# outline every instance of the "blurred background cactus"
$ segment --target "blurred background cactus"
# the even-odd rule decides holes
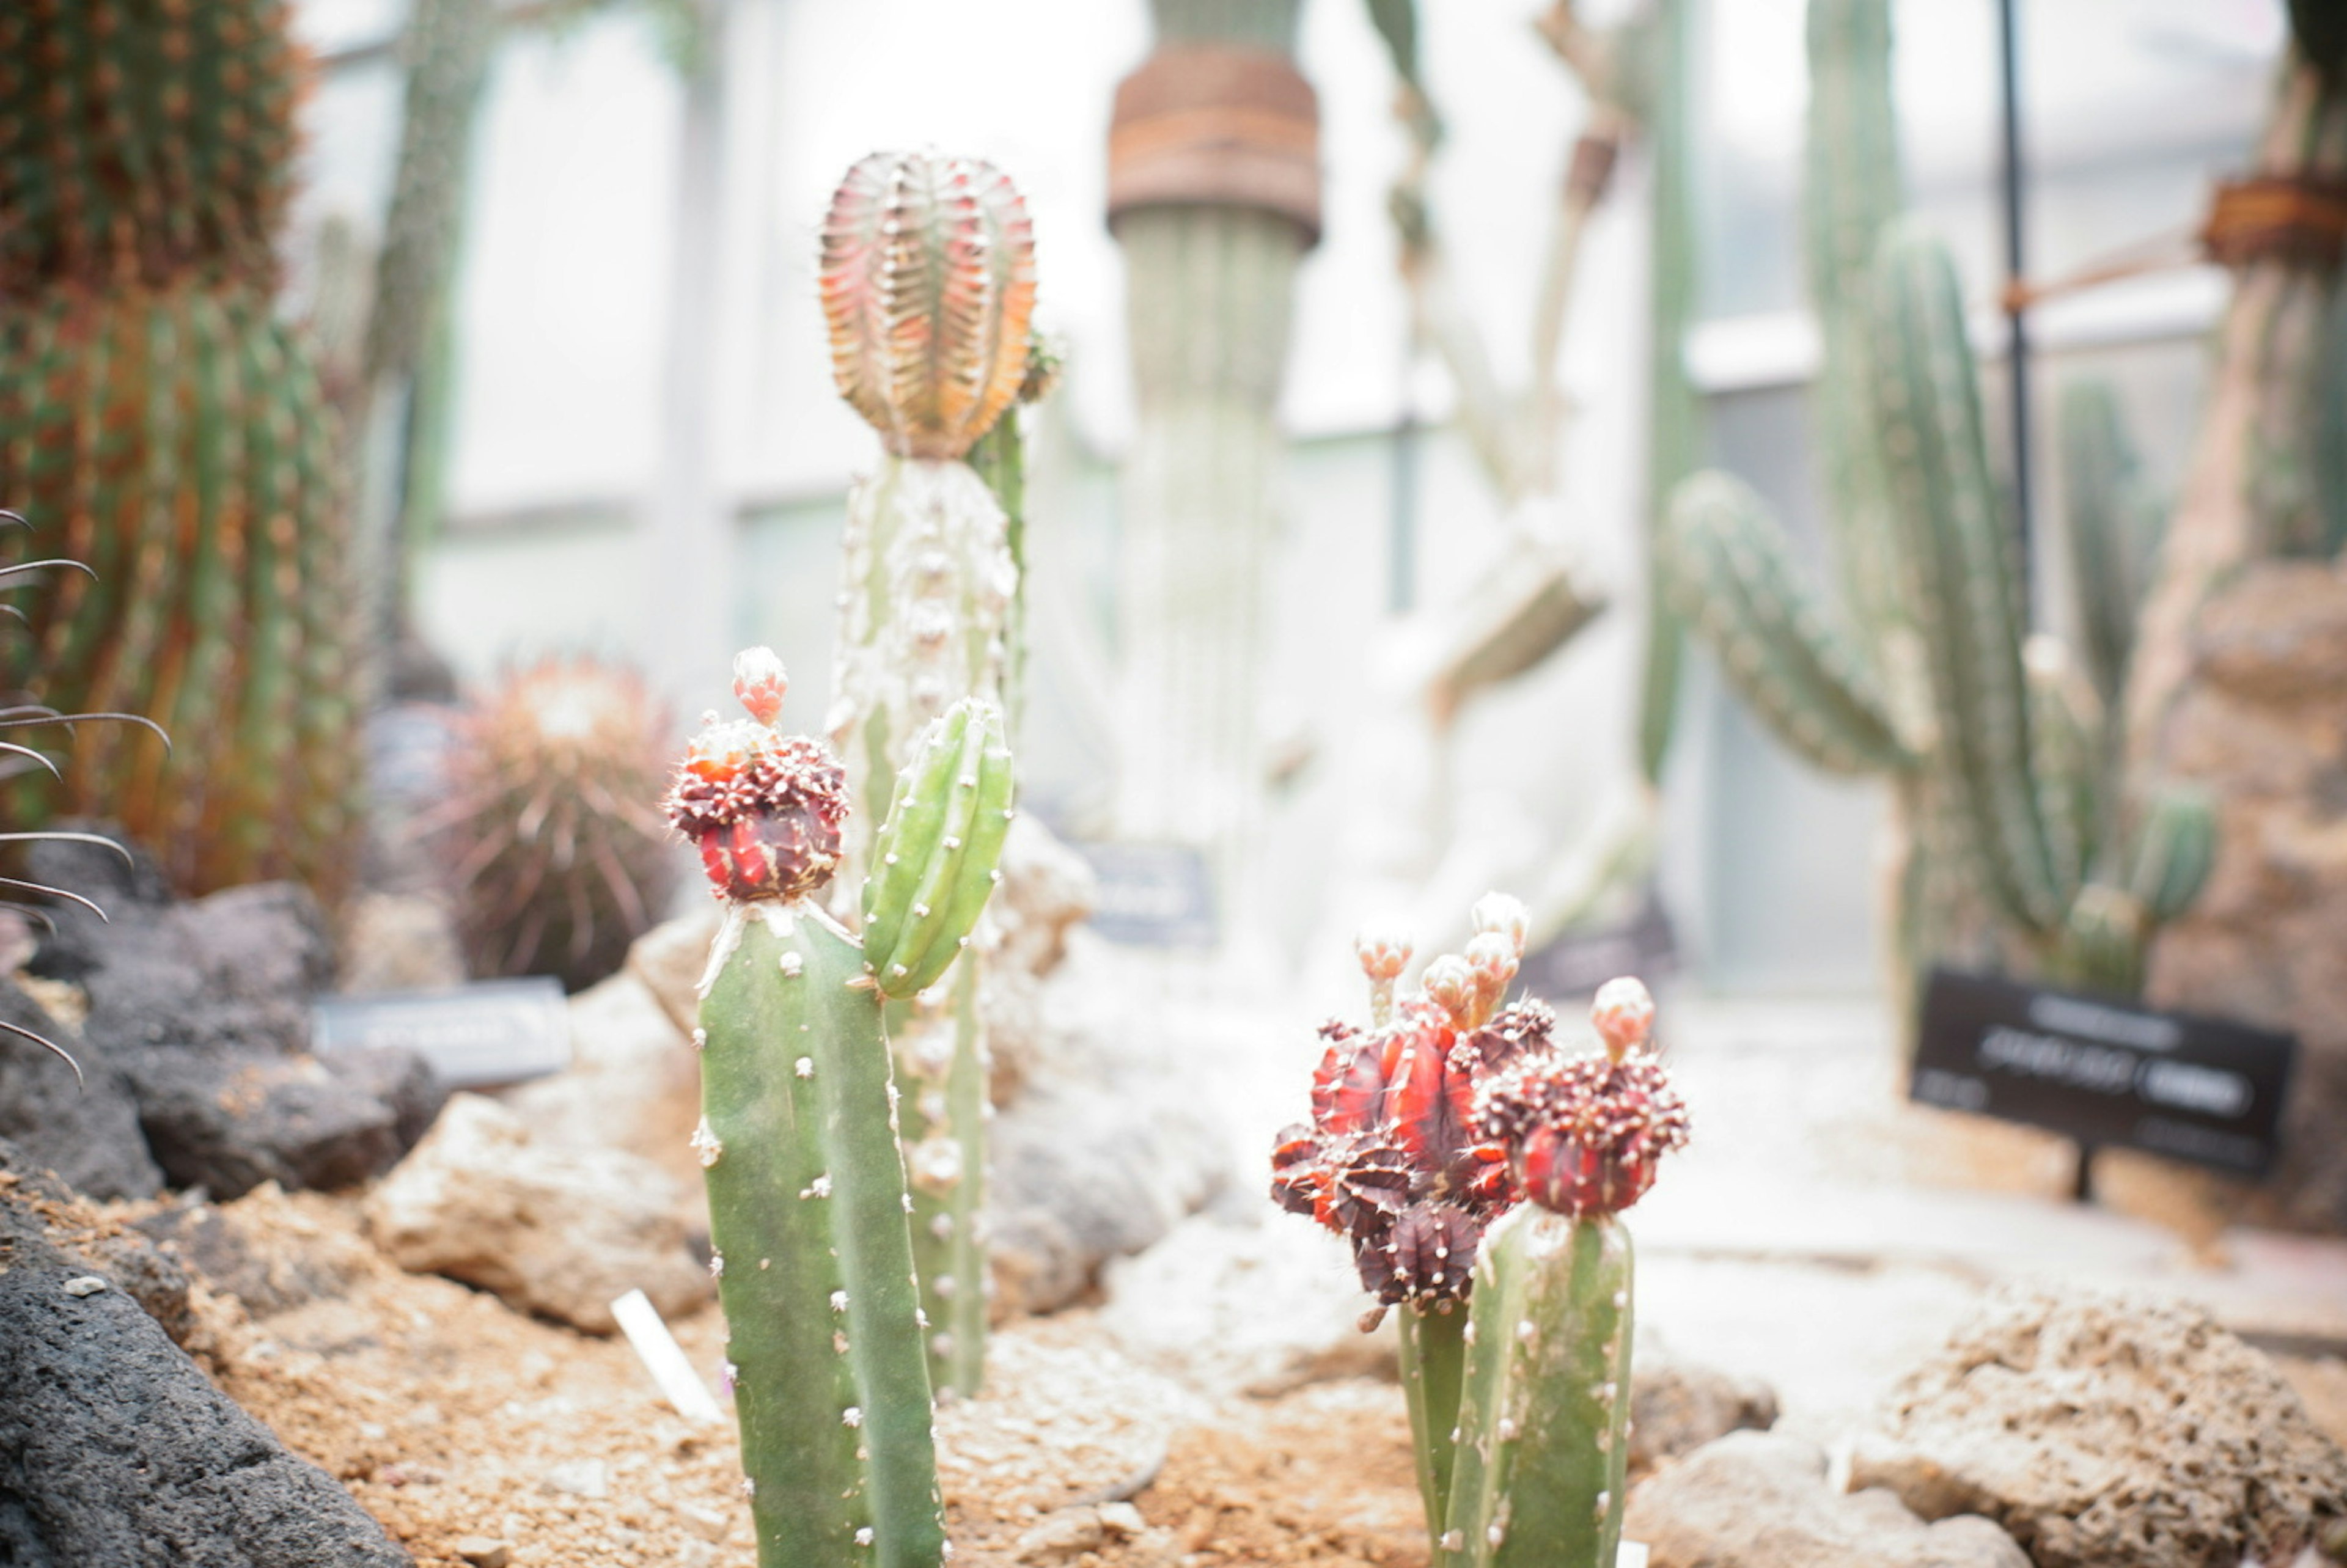
[[[297,876],[331,896],[351,876],[359,690],[336,446],[306,350],[273,315],[277,240],[291,182],[297,68],[281,0],[34,0],[0,15],[0,489],[40,522],[39,553],[70,555],[93,568],[26,607],[30,633],[6,653],[8,685],[43,671],[48,700],[62,709],[118,710],[151,718],[181,738],[169,762],[156,739],[120,725],[77,731],[67,783],[30,776],[11,785],[19,821],[99,808],[153,845],[170,877],[190,891],[269,876]]]
[[[547,657],[507,675],[456,718],[446,758],[446,796],[418,827],[433,844],[467,960],[477,978],[548,973],[579,990],[620,969],[630,944],[665,913],[675,884],[667,827],[651,805],[669,771],[671,715],[637,672],[590,655]]]
[[[1956,274],[1941,244],[1903,220],[1891,97],[1890,13],[1885,0],[1812,0],[1808,227],[1810,293],[1825,325],[1816,421],[1843,595],[1830,613],[1804,584],[1775,521],[1754,493],[1726,475],[1698,475],[1675,492],[1663,545],[1679,608],[1745,702],[1803,758],[1829,772],[1890,775],[1897,801],[1891,892],[1893,995],[1906,998],[1931,962],[2018,968],[2065,982],[2131,994],[2141,986],[2147,941],[2196,896],[2212,855],[2213,817],[2205,800],[2127,775],[2115,702],[2129,655],[2147,531],[2108,393],[2075,392],[2066,408],[2072,548],[2079,563],[2089,664],[2082,673],[2059,641],[2032,634],[2020,542],[1989,456]]]
[[[1003,172],[979,159],[880,152],[854,165],[835,193],[824,229],[819,280],[838,392],[882,436],[884,456],[849,496],[831,730],[855,806],[843,851],[852,889],[873,865],[873,845],[917,737],[953,702],[974,696],[1010,707],[1019,649],[1021,564],[1014,553],[1010,511],[966,458],[993,431],[986,467],[1014,509],[1025,504],[1014,407],[1024,389],[1049,384],[1030,340],[1036,282],[1031,224],[1020,195]],[[980,954],[967,955],[926,999],[904,998],[889,1021],[905,1101],[900,1121],[913,1186],[916,1254],[936,1378],[940,1386],[974,1393],[982,1377],[989,1273],[979,1226],[984,1188],[988,1061],[979,996]]]

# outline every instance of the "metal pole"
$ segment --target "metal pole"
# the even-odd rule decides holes
[[[2001,60],[2002,194],[2005,247],[2004,307],[2008,326],[2008,370],[2014,510],[2024,591],[2024,614],[2030,612],[2034,545],[2029,376],[2031,354],[2021,289],[2026,275],[2024,233],[2026,185],[2022,131],[2018,51],[2017,0],[1998,0]]]

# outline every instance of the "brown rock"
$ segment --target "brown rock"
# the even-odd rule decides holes
[[[1779,1411],[1775,1390],[1757,1379],[1737,1378],[1707,1366],[1641,1358],[1634,1362],[1629,1471],[1635,1478],[1671,1458],[1686,1454],[1731,1432],[1743,1430],[1765,1430],[1774,1426]]]
[[[1707,1444],[1636,1487],[1629,1500],[1624,1537],[1648,1545],[1650,1568],[2029,1568],[2029,1560],[2005,1532],[1985,1519],[1959,1516],[1927,1524],[1885,1491],[1837,1494],[1827,1485],[1825,1455],[1810,1442],[1787,1433],[1738,1431]]]
[[[1886,1487],[1924,1518],[1979,1512],[2002,1523],[2040,1568],[2197,1568],[2249,1558],[2284,1563],[2347,1512],[2347,1457],[2315,1427],[2270,1360],[2220,1327],[2200,1309],[2150,1298],[2012,1289],[1995,1297],[1894,1393],[1885,1432],[1862,1441],[1852,1460],[1851,1484]]]
[[[458,1539],[453,1545],[456,1554],[474,1568],[506,1568],[511,1561],[511,1548],[507,1542],[479,1536],[466,1536]]]

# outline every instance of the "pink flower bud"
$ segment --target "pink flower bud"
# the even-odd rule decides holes
[[[733,692],[752,718],[761,724],[772,725],[779,715],[789,683],[781,660],[770,647],[757,646],[739,651],[733,661]]]
[[[1654,1001],[1646,987],[1634,977],[1621,977],[1606,982],[1595,994],[1591,1013],[1592,1022],[1612,1055],[1618,1059],[1624,1052],[1649,1039],[1655,1012]]]

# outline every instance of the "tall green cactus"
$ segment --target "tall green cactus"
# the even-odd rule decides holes
[[[850,495],[832,732],[866,822],[877,822],[889,787],[925,725],[954,700],[976,695],[1012,707],[1020,655],[1020,565],[1011,511],[1023,500],[1014,404],[1049,383],[1047,365],[1030,340],[1035,279],[1031,226],[1021,197],[1002,172],[979,160],[881,152],[856,163],[835,192],[824,231],[820,281],[839,392],[883,436],[883,459]],[[915,1245],[937,1379],[942,1388],[974,1394],[982,1379],[989,1272],[981,1228],[988,1064],[979,1002],[979,958],[975,953],[957,967],[941,994],[907,994],[891,1020],[899,1072],[910,1091],[902,1132],[914,1189]],[[846,862],[887,874],[868,839],[851,834]],[[984,438],[986,477],[966,460]]]
[[[1899,218],[1887,0],[1812,0],[1809,25],[1812,89],[1808,224],[1811,281],[1825,337],[1817,421],[1846,608],[1830,615],[1805,587],[1766,505],[1726,475],[1697,475],[1675,492],[1665,537],[1670,582],[1732,687],[1803,758],[1829,772],[1887,774],[1894,781],[1904,855],[1892,969],[1902,992],[1932,959],[2024,964],[2062,981],[2132,991],[2151,932],[2194,896],[2214,825],[2206,803],[2180,792],[2127,798],[2111,707],[2132,610],[2106,601],[2112,585],[2087,578],[2095,684],[2078,682],[2058,643],[2032,635],[2014,535],[1988,456],[1960,292],[1943,247]],[[2078,415],[2080,548],[2111,555],[2110,526],[2091,503],[2116,484],[2115,436]],[[2131,867],[2149,860],[2176,873],[2151,876],[2152,895]]]
[[[1372,989],[1372,1027],[1323,1026],[1327,1047],[1313,1082],[1311,1122],[1284,1130],[1273,1152],[1273,1198],[1348,1240],[1364,1285],[1379,1302],[1364,1325],[1401,1308],[1402,1373],[1430,1538],[1440,1567],[1609,1568],[1620,1532],[1626,1459],[1631,1281],[1628,1240],[1612,1216],[1649,1190],[1659,1157],[1686,1141],[1686,1111],[1645,1045],[1655,1009],[1639,982],[1620,979],[1601,989],[1591,1016],[1606,1050],[1570,1056],[1553,1044],[1553,1013],[1534,999],[1501,1006],[1522,952],[1523,906],[1496,894],[1477,904],[1469,948],[1427,965],[1422,995],[1396,1003],[1393,988],[1410,949],[1392,937],[1364,938],[1358,948]]]
[[[64,812],[102,811],[155,846],[172,879],[192,890],[290,874],[333,891],[350,872],[358,702],[342,497],[328,417],[306,350],[272,314],[276,241],[290,186],[297,68],[282,0],[29,0],[0,9],[0,493],[54,534],[36,552],[81,559],[97,572],[26,607],[28,632],[0,653],[0,678],[20,690],[35,670],[61,710],[122,710],[159,722],[181,742],[168,768],[159,743],[110,725],[77,732],[70,786],[34,774],[10,785],[14,818],[33,824]]]
[[[692,743],[666,804],[672,823],[693,843],[727,911],[701,989],[703,1119],[693,1139],[705,1172],[731,1372],[762,1568],[936,1568],[948,1556],[936,1475],[926,1322],[919,1296],[884,1009],[934,983],[965,943],[989,896],[1010,807],[1010,762],[998,707],[977,699],[957,702],[919,737],[877,835],[875,874],[863,884],[865,937],[859,941],[818,900],[836,872],[849,803],[844,771],[818,742],[775,733],[784,679],[772,651],[756,648],[736,659],[735,690],[751,719],[711,725]]]

